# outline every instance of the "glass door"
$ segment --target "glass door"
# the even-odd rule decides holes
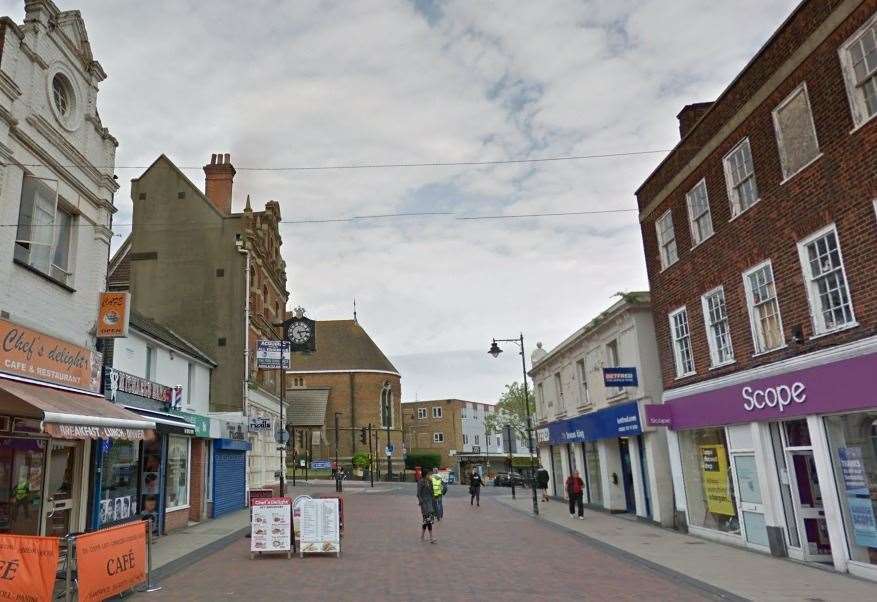
[[[747,542],[761,546],[770,546],[766,528],[764,506],[756,466],[754,453],[737,453],[732,455],[732,463],[736,480],[735,484],[738,490],[739,505],[742,516],[743,531]]]
[[[50,440],[49,445],[49,455],[47,463],[47,473],[44,509],[44,533],[48,536],[63,537],[75,530],[74,521],[76,506],[76,480],[79,443],[73,442]]]
[[[785,448],[787,477],[789,482],[802,552],[802,559],[807,561],[832,562],[831,548],[820,486],[818,478],[806,418],[782,423],[782,432]]]

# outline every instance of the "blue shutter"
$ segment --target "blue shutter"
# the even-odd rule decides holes
[[[213,517],[216,518],[225,514],[245,508],[245,476],[246,452],[242,450],[236,450],[214,449],[214,478]]]

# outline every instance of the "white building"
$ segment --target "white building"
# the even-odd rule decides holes
[[[665,431],[644,427],[643,406],[661,399],[662,389],[657,348],[648,292],[629,293],[548,353],[540,347],[533,353],[531,374],[536,390],[536,415],[540,462],[550,473],[549,493],[566,498],[564,484],[567,477],[577,469],[585,482],[584,501],[591,506],[615,512],[626,512],[666,525],[673,523],[673,492]],[[638,379],[635,386],[604,386],[605,368],[633,368]]]
[[[467,460],[471,462],[479,461],[485,475],[505,470],[510,450],[513,459],[516,463],[515,469],[520,470],[516,459],[529,457],[528,444],[525,436],[513,431],[511,445],[508,444],[508,438],[504,433],[487,432],[485,419],[497,410],[494,405],[479,402],[463,401],[460,410],[462,441],[462,445],[457,455],[461,463]],[[486,465],[489,461],[490,467],[489,472]]]

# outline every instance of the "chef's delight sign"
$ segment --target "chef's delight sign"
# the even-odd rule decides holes
[[[0,371],[33,379],[90,391],[96,393],[100,391],[100,383],[102,355],[96,351],[68,343],[14,323],[0,319]]]

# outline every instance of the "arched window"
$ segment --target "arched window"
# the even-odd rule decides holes
[[[385,381],[381,393],[380,406],[381,426],[386,428],[386,427],[393,427],[392,389],[388,381]]]

